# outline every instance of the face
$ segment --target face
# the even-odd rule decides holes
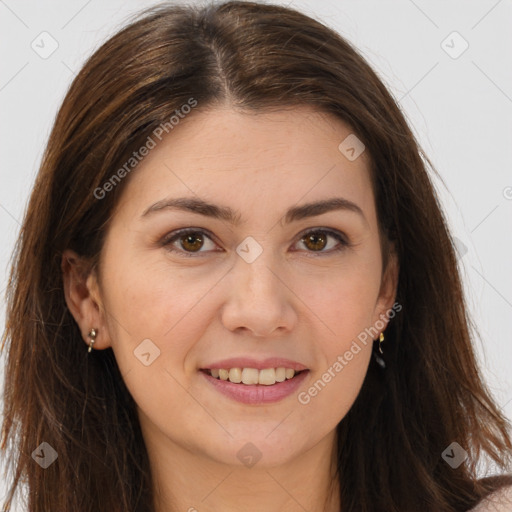
[[[361,333],[378,322],[393,303],[397,272],[383,279],[382,259],[367,151],[351,162],[337,147],[352,131],[341,121],[305,108],[269,113],[245,114],[221,108],[192,114],[155,147],[131,173],[109,227],[98,270],[88,281],[93,302],[100,307],[88,317],[100,331],[94,349],[111,346],[129,391],[136,402],[146,441],[189,452],[207,460],[238,465],[244,464],[242,449],[261,453],[260,466],[275,466],[300,456],[324,439],[334,440],[334,429],[357,398],[370,361],[372,338],[361,344]],[[258,385],[224,381],[214,376],[232,368],[242,368],[243,379],[259,378]],[[330,208],[300,209],[305,205],[335,199]],[[195,205],[177,207],[178,197],[196,201]],[[228,375],[236,382],[241,374],[235,369]],[[256,371],[262,368],[289,368],[284,370]],[[201,200],[218,208],[199,206]]]

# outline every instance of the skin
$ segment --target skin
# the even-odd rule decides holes
[[[156,511],[240,511],[267,511],[340,510],[336,484],[331,493],[327,486],[333,475],[335,428],[353,404],[361,388],[371,357],[371,341],[306,405],[300,403],[296,393],[274,404],[244,405],[218,393],[197,370],[213,362],[233,356],[265,357],[280,356],[303,363],[311,370],[298,392],[306,390],[346,351],[361,332],[373,325],[394,305],[399,265],[393,255],[384,273],[367,150],[351,162],[337,148],[352,130],[337,118],[304,107],[256,114],[241,113],[228,107],[197,111],[185,119],[132,171],[109,226],[98,269],[83,277],[84,264],[72,250],[63,254],[63,269],[67,304],[80,327],[86,344],[91,326],[98,331],[94,349],[112,348],[127,386],[136,402],[155,481]],[[148,207],[166,197],[196,197],[237,210],[244,222],[238,226],[193,213],[167,209],[140,217]],[[336,196],[348,199],[360,207],[365,217],[344,209],[286,224],[278,223],[289,207]],[[209,231],[198,254],[178,239],[173,244],[180,256],[158,242],[176,229],[191,227]],[[352,245],[333,252],[340,242],[329,236],[325,246],[300,241],[303,234],[320,227],[343,232]],[[261,255],[250,265],[236,253],[236,247],[249,235],[264,249]],[[133,353],[144,339],[151,339],[161,354],[147,367]],[[249,441],[257,447],[262,457],[251,469],[237,458],[237,452]]]

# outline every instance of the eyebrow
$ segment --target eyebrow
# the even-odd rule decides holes
[[[154,213],[166,210],[177,210],[190,212],[212,218],[226,221],[233,225],[238,226],[241,222],[241,218],[240,213],[227,206],[216,205],[195,197],[181,197],[179,198],[167,198],[159,201],[147,208],[141,216],[141,218],[148,216]],[[353,212],[361,216],[363,220],[368,223],[361,208],[355,203],[347,199],[339,197],[335,197],[288,208],[284,216],[284,223],[287,224],[307,218],[321,215],[333,211],[348,211]],[[284,224],[281,220],[279,224]]]

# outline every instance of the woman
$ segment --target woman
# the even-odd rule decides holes
[[[340,35],[292,9],[254,3],[231,2],[203,8],[163,6],[149,10],[96,51],[73,82],[56,119],[20,235],[8,294],[7,357],[3,447],[14,444],[12,487],[4,511],[20,483],[28,485],[27,510],[168,511],[428,511],[509,510],[510,476],[478,479],[477,464],[489,459],[504,473],[512,453],[510,427],[484,385],[476,363],[453,244],[426,170],[423,155],[394,100],[360,55]]]

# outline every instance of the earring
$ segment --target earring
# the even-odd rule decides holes
[[[90,338],[90,342],[88,350],[88,354],[89,353],[92,351],[95,340],[97,333],[95,329],[93,328],[92,328],[89,333],[88,336]]]
[[[384,360],[374,348],[373,355],[376,362],[380,367],[384,369],[386,368],[386,364]],[[384,342],[384,336],[383,332],[381,332],[379,338],[379,342],[378,351],[382,354],[383,354],[382,345],[381,347],[383,340]]]

